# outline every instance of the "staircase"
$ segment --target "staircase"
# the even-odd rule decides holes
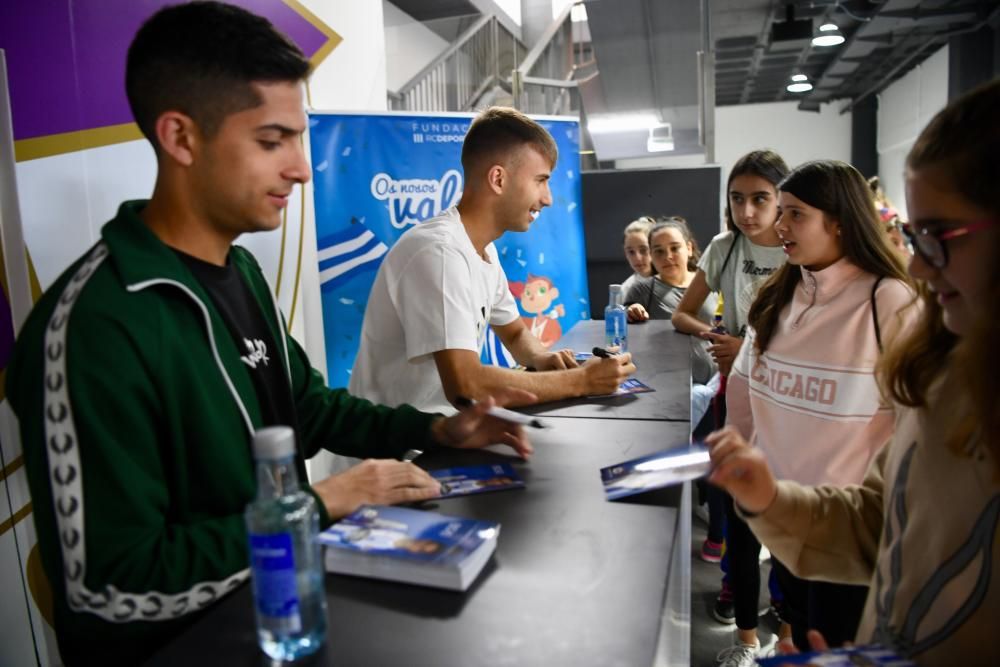
[[[397,92],[388,94],[389,109],[428,112],[457,111],[469,111],[488,104],[510,104],[510,72],[518,66],[526,50],[523,44],[493,15],[484,15],[459,36],[445,51],[418,73]]]
[[[578,84],[597,75],[593,60],[577,36],[581,29],[570,20],[572,6],[568,6],[553,22],[530,51],[493,15],[484,15],[459,36],[445,51],[416,75],[397,92],[388,92],[388,105],[391,110],[430,112],[468,112],[494,105],[513,106],[527,113],[535,114],[580,116],[581,110]]]

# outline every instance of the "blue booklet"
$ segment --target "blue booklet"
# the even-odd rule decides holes
[[[495,548],[500,525],[494,522],[454,517],[410,508],[373,505],[365,505],[320,533],[317,540],[326,547],[325,566],[328,572],[385,579],[454,590],[466,590],[485,565]]]
[[[507,463],[459,467],[427,471],[431,476],[441,483],[441,498],[474,494],[524,487],[524,483],[517,474],[511,464]]]
[[[764,667],[776,667],[787,664],[794,665],[813,665],[825,667],[879,667],[883,666],[902,667],[915,667],[917,663],[901,657],[893,651],[877,645],[871,645],[862,647],[838,648],[827,651],[806,653],[791,655],[784,655],[757,659],[758,664]]]
[[[621,383],[617,391],[610,395],[615,396],[629,394],[633,394],[653,392],[656,390],[636,379],[630,378]]]
[[[601,476],[607,500],[613,500],[695,479],[707,474],[710,468],[710,458],[708,450],[704,445],[697,443],[689,446],[682,446],[620,463],[601,469]]]

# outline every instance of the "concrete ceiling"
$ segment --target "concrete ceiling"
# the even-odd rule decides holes
[[[469,0],[391,0],[394,5],[418,21],[424,22],[439,19],[479,13],[477,9]]]
[[[705,38],[714,52],[715,106],[795,100],[802,110],[817,110],[821,104],[841,99],[844,112],[856,102],[878,92],[908,72],[955,35],[998,22],[1000,2],[993,0],[708,0],[709,28],[704,36],[699,0],[583,0],[587,8],[591,48],[599,74],[580,86],[585,116],[642,112],[653,113],[672,125],[675,147],[671,155],[698,153],[698,54]],[[468,17],[474,10],[485,11],[489,0],[392,0],[401,9],[433,28],[435,23],[453,33],[462,25],[447,25],[448,17]],[[786,21],[789,10],[815,32],[822,23],[835,23],[847,41],[839,46],[815,47],[807,37],[791,40],[774,40],[773,26]],[[596,152],[601,161],[649,155],[646,150],[646,131],[593,137]],[[785,89],[793,74],[805,74],[814,87],[809,93],[790,93]],[[523,6],[543,0],[521,0]]]
[[[699,113],[697,53],[701,48],[701,22],[699,2],[659,2],[655,0],[603,0],[586,3],[591,38],[599,76],[581,90],[586,114],[591,118],[604,114],[651,113],[672,126],[675,149],[671,155],[701,153],[698,141],[698,119]],[[648,155],[646,147],[648,130],[593,135],[594,148],[601,161]]]
[[[801,109],[816,110],[820,104],[834,100],[844,100],[846,105],[882,90],[944,45],[952,34],[977,27],[996,18],[999,3],[994,0],[795,0],[791,2],[767,0],[711,0],[711,27],[715,54],[716,106],[752,103],[797,100]],[[771,33],[774,23],[785,21],[789,5],[797,18],[811,20],[814,30],[824,23],[834,23],[847,40],[843,45],[829,47],[814,47],[810,40],[774,41]],[[796,94],[784,90],[792,74],[805,74],[814,86],[811,92]]]
[[[436,33],[448,42],[454,41],[471,25],[484,14],[495,14],[511,33],[520,37],[522,30],[490,0],[390,0],[392,4]],[[373,1],[374,0],[354,0],[359,1]]]

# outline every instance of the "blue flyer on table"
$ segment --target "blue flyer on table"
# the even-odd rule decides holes
[[[621,383],[617,391],[612,394],[614,396],[629,394],[633,394],[653,392],[656,390],[636,379],[630,378]]]
[[[336,549],[407,560],[420,561],[436,565],[457,565],[485,542],[495,538],[499,529],[499,523],[448,516],[410,508],[366,505],[322,532],[317,539],[321,544]]]
[[[832,649],[828,651],[776,656],[757,660],[758,664],[764,667],[776,667],[787,664],[792,665],[813,665],[820,667],[916,667],[916,663],[901,657],[893,651],[877,645]]]
[[[592,398],[610,396],[618,396],[632,394],[655,392],[656,390],[636,379],[632,378],[623,382],[615,392],[608,394],[587,397]],[[593,353],[583,352],[575,352],[575,358],[577,362],[582,363],[593,357]]]
[[[511,464],[507,463],[459,467],[427,471],[431,476],[441,483],[441,498],[474,494],[524,487],[524,483],[517,474]]]
[[[600,469],[607,500],[614,500],[628,496],[698,478],[708,473],[710,466],[709,450],[701,443],[674,448]]]

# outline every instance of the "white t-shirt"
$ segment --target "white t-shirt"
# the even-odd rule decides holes
[[[781,246],[772,247],[753,244],[744,234],[739,234],[734,249],[723,272],[723,265],[734,240],[734,232],[727,231],[715,236],[698,263],[698,268],[704,272],[709,290],[723,294],[723,323],[731,335],[740,335],[747,323],[748,311],[760,287],[768,277],[785,263],[786,257]]]
[[[446,398],[433,356],[434,352],[450,349],[470,350],[478,354],[484,344],[488,325],[502,326],[511,323],[520,316],[493,243],[486,245],[487,262],[477,253],[462,223],[457,209],[453,207],[403,234],[384,259],[371,290],[362,328],[359,350],[353,367],[349,388],[351,394],[393,407],[406,403],[423,410],[450,414],[455,411]]]

